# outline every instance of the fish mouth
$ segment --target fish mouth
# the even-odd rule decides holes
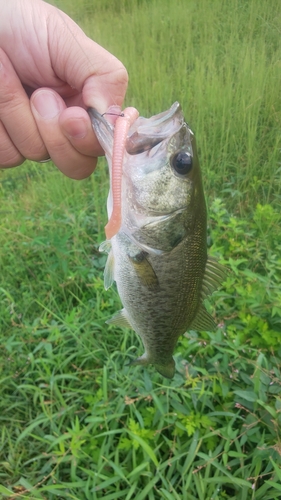
[[[153,116],[148,119],[140,117],[132,124],[129,130],[126,145],[126,152],[131,155],[136,155],[150,150],[163,141],[174,134],[180,127],[184,120],[182,110],[179,103],[175,102],[168,110]]]
[[[175,134],[181,127],[184,121],[183,113],[179,103],[175,102],[169,109],[149,118],[140,117],[136,119],[129,129],[125,147],[128,154],[133,155],[137,155],[145,151],[149,151],[159,144]],[[88,108],[88,113],[91,119],[93,129],[102,147],[107,154],[111,156],[114,131],[114,125],[109,122],[106,118],[106,113],[102,115],[95,108]],[[114,113],[115,116],[122,116],[121,108],[119,113]]]
[[[179,103],[175,102],[169,109],[149,118],[139,117],[132,123],[127,133],[127,137],[125,145],[126,153],[132,156],[136,156],[145,152],[150,156],[166,145],[166,141],[170,139],[182,126],[184,122],[183,112]],[[101,146],[105,152],[110,165],[112,158],[113,151],[114,133],[115,128],[112,120],[106,118],[107,114],[100,114],[95,108],[88,108],[88,113],[92,123],[92,127]],[[114,115],[116,118],[123,116],[121,108],[115,106]],[[108,111],[110,115],[110,107]]]
[[[158,170],[158,166],[162,164],[162,157],[166,152],[166,148],[168,143],[171,139],[185,124],[183,113],[179,103],[175,102],[169,109],[149,118],[138,117],[132,122],[126,132],[125,145],[125,150],[128,155],[138,157],[136,161],[140,164],[144,163],[145,167],[142,173],[147,174],[151,170]],[[111,187],[108,204],[108,212],[110,220],[112,219],[112,213],[116,214],[118,209],[118,222],[114,227],[115,233],[105,234],[109,238],[117,233],[122,225],[121,213],[122,203],[114,203],[114,199],[112,193],[112,180],[115,171],[113,167],[116,150],[115,151],[117,121],[122,120],[121,107],[114,111],[114,117],[116,117],[116,128],[112,120],[106,118],[106,113],[103,115],[93,108],[89,108],[88,112],[92,122],[93,129],[96,134],[97,138],[105,152],[109,166],[111,183]],[[173,212],[169,213],[159,210],[157,206],[146,207],[153,218],[163,219],[167,221],[174,216]],[[127,167],[131,163],[124,163],[124,152],[123,157],[122,175],[125,176],[130,173],[126,171]],[[151,162],[143,162],[147,157],[151,157],[157,155],[156,164]],[[186,207],[177,207],[176,213],[182,212]],[[119,180],[118,193],[121,191],[121,176]],[[135,167],[135,160],[132,160]]]

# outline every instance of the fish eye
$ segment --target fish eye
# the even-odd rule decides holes
[[[189,153],[184,151],[180,151],[174,155],[171,161],[171,164],[175,171],[180,175],[184,176],[188,174],[191,171],[193,162],[192,157]]]

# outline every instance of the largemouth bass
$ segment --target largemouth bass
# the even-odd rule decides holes
[[[109,288],[115,279],[124,308],[116,314],[107,323],[134,329],[141,338],[145,349],[144,354],[131,363],[145,365],[152,364],[161,375],[172,379],[175,371],[175,363],[172,355],[178,338],[188,330],[212,330],[217,325],[204,307],[203,300],[214,291],[224,278],[223,267],[207,255],[207,215],[202,181],[194,135],[184,119],[180,105],[176,101],[170,109],[148,119],[139,116],[130,126],[126,137],[125,150],[122,162],[121,205],[121,222],[117,233],[101,245],[101,250],[109,253],[104,275],[105,289]],[[114,126],[95,110],[89,109],[94,131],[106,155],[111,177],[114,141]],[[112,216],[113,206],[112,189],[108,197],[108,217]]]

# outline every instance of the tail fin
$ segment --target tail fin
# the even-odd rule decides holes
[[[163,365],[158,364],[154,364],[154,365],[156,369],[162,376],[166,378],[171,379],[174,377],[175,371],[175,362],[173,358],[171,358],[171,360]]]
[[[142,356],[134,360],[129,364],[132,365],[146,365],[150,364],[154,365],[156,369],[163,377],[171,379],[173,378],[175,371],[175,362],[172,356],[170,360],[171,361],[160,364],[156,363],[150,360],[149,359],[146,353],[145,352]]]

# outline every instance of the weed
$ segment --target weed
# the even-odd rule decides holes
[[[280,74],[280,6],[274,1],[195,1],[97,0],[94,7],[91,1],[56,0],[56,4],[77,20],[90,36],[116,54],[128,66],[130,81],[127,103],[138,107],[145,117],[163,111],[178,99],[196,133],[209,207],[209,250],[230,270],[223,288],[206,304],[216,317],[219,326],[215,332],[189,332],[180,340],[175,353],[176,376],[168,383],[151,368],[129,367],[126,361],[142,346],[133,332],[103,324],[120,306],[116,291],[105,292],[103,285],[104,257],[98,251],[106,219],[105,208],[108,179],[104,161],[90,179],[78,183],[64,177],[51,165],[36,165],[28,162],[21,168],[1,172],[0,266],[1,270],[0,361],[1,385],[0,412],[0,493],[4,499],[121,499],[210,500],[272,500],[280,498],[281,482],[281,364],[280,155],[280,100],[278,83]]]

